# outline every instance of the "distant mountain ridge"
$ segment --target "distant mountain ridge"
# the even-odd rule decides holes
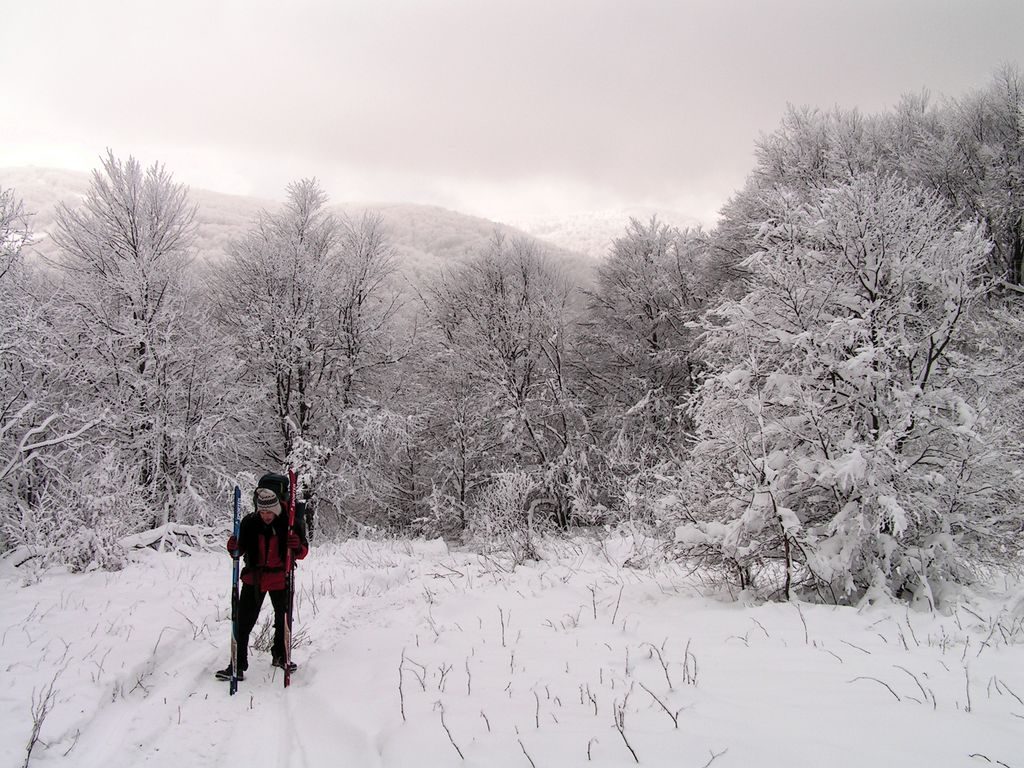
[[[702,225],[698,218],[675,211],[664,211],[653,208],[633,207],[629,208],[582,212],[569,215],[551,216],[542,215],[512,220],[510,224],[545,242],[587,255],[594,259],[601,259],[607,255],[615,239],[623,236],[632,218],[648,223],[655,214],[659,221],[681,228],[696,228]]]
[[[595,262],[583,253],[511,226],[433,206],[395,203],[335,203],[330,206],[333,210],[356,216],[365,210],[377,211],[382,217],[405,270],[420,277],[435,273],[447,264],[460,261],[483,249],[496,230],[513,237],[518,236],[536,240],[571,273],[587,282]],[[82,172],[48,168],[24,167],[0,169],[0,188],[12,188],[32,216],[32,228],[38,239],[35,247],[45,254],[49,251],[46,235],[54,226],[57,207],[62,202],[73,207],[85,197],[89,187],[90,175]],[[196,249],[204,259],[215,261],[226,255],[231,241],[243,237],[262,210],[273,211],[282,204],[277,201],[227,194],[189,187],[190,200],[198,206]]]

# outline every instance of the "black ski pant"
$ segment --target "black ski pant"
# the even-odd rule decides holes
[[[250,633],[256,625],[265,595],[269,594],[274,611],[274,634],[272,652],[273,658],[283,658],[285,654],[284,641],[284,624],[287,607],[287,590],[273,590],[265,593],[253,585],[242,583],[238,608],[237,667],[241,672],[247,670],[248,645]]]

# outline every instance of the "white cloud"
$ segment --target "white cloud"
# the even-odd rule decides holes
[[[1019,59],[1019,29],[1024,28],[1024,4],[1007,0],[938,6],[929,0],[844,4],[783,0],[771,4],[594,0],[382,3],[359,0],[292,3],[183,1],[159,6],[110,0],[81,4],[39,0],[11,7],[0,30],[0,70],[8,73],[0,106],[0,163],[92,168],[105,148],[163,161],[183,180],[228,191],[278,197],[286,182],[312,174],[328,180],[335,196],[436,203],[494,216],[614,205],[701,206],[700,218],[721,205],[750,169],[755,137],[775,126],[787,102],[879,110],[923,86],[951,96],[983,83],[998,64]]]

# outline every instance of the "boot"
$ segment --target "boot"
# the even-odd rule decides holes
[[[272,666],[284,669],[285,667],[285,661],[283,657],[279,657],[275,656],[272,661]],[[293,672],[297,669],[297,665],[293,662],[288,662],[288,671]]]
[[[219,680],[230,681],[232,674],[232,668],[230,664],[225,669],[219,670],[215,673],[215,677]],[[244,670],[240,669],[237,672],[237,681],[244,681]]]

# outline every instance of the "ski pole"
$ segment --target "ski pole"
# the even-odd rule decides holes
[[[285,654],[284,661],[284,687],[286,688],[290,686],[291,667],[292,631],[294,591],[294,562],[290,546],[286,546],[286,573],[287,603],[284,627]],[[289,468],[288,473],[289,484],[288,521],[288,535],[292,533],[295,523],[297,484],[297,474],[294,468]]]
[[[239,570],[239,561],[240,553],[238,549],[231,553],[233,558],[232,577],[231,610],[232,631],[231,638],[231,677],[229,687],[229,695],[234,695],[238,688],[237,650],[239,596],[238,592]],[[240,510],[241,488],[236,484],[233,495],[233,536],[237,543],[240,526]]]

